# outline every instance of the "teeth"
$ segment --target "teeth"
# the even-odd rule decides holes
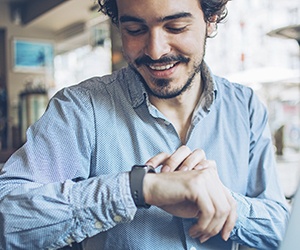
[[[149,65],[149,67],[153,70],[166,70],[171,68],[175,65],[173,64],[170,64],[166,65],[159,65],[161,66]]]

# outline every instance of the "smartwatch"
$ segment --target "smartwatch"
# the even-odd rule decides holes
[[[135,204],[138,208],[149,208],[150,206],[149,204],[145,203],[143,192],[143,182],[144,176],[148,173],[155,173],[155,169],[152,166],[148,165],[134,165],[131,170],[130,173],[130,177],[129,175],[130,182],[131,194]]]

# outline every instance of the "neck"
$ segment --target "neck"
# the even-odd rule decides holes
[[[199,100],[200,96],[202,92],[201,87],[201,77],[199,73],[191,85],[192,86],[179,96],[169,99],[161,99],[153,96],[149,96],[150,102],[164,114],[174,126],[183,144],[185,144],[187,134],[191,124],[191,121],[194,110]]]

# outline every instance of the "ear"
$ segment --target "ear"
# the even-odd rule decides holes
[[[216,31],[217,27],[217,25],[218,15],[214,15],[210,17],[207,22],[207,36],[212,36],[212,34]]]

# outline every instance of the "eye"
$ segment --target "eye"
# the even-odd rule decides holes
[[[187,28],[187,26],[182,26],[184,27],[168,27],[167,29],[171,32],[177,34],[175,33],[180,33],[184,32]]]
[[[166,30],[167,30],[172,33],[176,34],[181,33],[187,30],[190,25],[188,22],[183,21],[179,20],[181,21],[174,21],[166,23],[165,26]]]
[[[129,25],[131,26],[124,27],[125,31],[130,35],[135,36],[146,33],[147,32],[147,28],[145,26],[135,25]]]

